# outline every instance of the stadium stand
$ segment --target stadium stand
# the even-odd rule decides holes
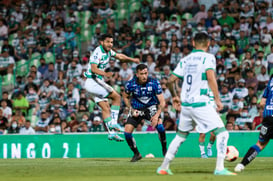
[[[90,132],[94,117],[101,116],[98,108],[83,88],[83,84],[85,80],[83,73],[87,68],[90,54],[99,43],[98,39],[100,35],[107,32],[114,35],[114,46],[116,51],[132,56],[138,56],[149,68],[150,75],[159,79],[163,85],[170,74],[163,71],[166,66],[173,69],[180,59],[186,56],[193,49],[191,41],[196,32],[204,31],[208,32],[212,41],[209,52],[215,55],[217,63],[216,70],[221,99],[225,106],[219,114],[225,123],[231,123],[233,126],[232,130],[252,130],[260,127],[252,120],[260,118],[259,102],[265,86],[273,72],[273,47],[272,43],[273,23],[273,7],[271,1],[237,0],[213,0],[208,3],[204,0],[195,0],[191,1],[181,0],[98,0],[88,2],[83,0],[76,1],[37,1],[33,0],[23,1],[18,1],[4,1],[0,2],[0,75],[0,94],[1,100],[16,102],[17,106],[9,105],[12,112],[5,108],[0,118],[13,114],[6,123],[1,126],[5,133],[12,127],[11,121],[17,120],[19,133],[24,126],[25,120],[29,120],[34,128],[42,122],[47,126],[60,128],[61,132]],[[172,129],[175,130],[179,115],[174,110],[169,99],[170,93],[166,87],[164,94],[168,103],[165,112],[170,116],[164,118],[164,113],[162,113],[163,120],[167,120],[165,126],[172,120]],[[107,80],[119,93],[124,89],[124,83],[121,78],[119,62],[115,62],[117,76],[115,80]],[[53,72],[57,71],[57,79],[47,79],[44,73],[51,72],[49,63],[55,64]],[[123,101],[119,123],[123,126],[126,115]],[[148,126],[144,121],[139,130],[146,131]],[[135,64],[128,64],[128,69],[135,70]],[[61,118],[61,123],[53,122],[56,117]],[[76,63],[76,69],[71,69],[73,62]],[[242,114],[243,110],[248,110],[246,114]],[[72,92],[72,99],[67,95]],[[44,132],[52,132],[48,129]],[[71,116],[72,112],[75,116]]]

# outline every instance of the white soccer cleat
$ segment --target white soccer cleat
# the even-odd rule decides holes
[[[120,132],[124,132],[124,128],[123,128],[118,124],[109,124],[108,127],[110,130],[114,130]]]
[[[201,153],[201,158],[208,158],[208,157],[204,152],[202,155]]]
[[[113,134],[109,134],[108,137],[109,140],[114,140],[118,142],[121,142],[125,140],[116,133],[111,133]]]
[[[211,148],[207,148],[207,156],[210,157],[212,156],[212,149]]]
[[[234,169],[235,172],[242,172],[244,170],[245,166],[243,164],[239,163],[239,165],[238,163]]]

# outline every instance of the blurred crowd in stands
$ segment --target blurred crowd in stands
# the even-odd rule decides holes
[[[172,98],[166,84],[168,78],[180,59],[188,55],[192,49],[192,39],[196,32],[207,31],[211,37],[211,44],[208,51],[215,55],[217,63],[216,71],[220,94],[224,107],[220,114],[228,130],[258,130],[262,119],[262,110],[259,106],[259,102],[269,79],[273,72],[273,47],[272,43],[273,23],[273,0],[143,0],[139,1],[129,0],[57,0],[53,1],[41,0],[7,0],[1,2],[0,11],[0,45],[1,49],[0,60],[1,89],[0,134],[13,133],[31,134],[40,133],[94,132],[105,131],[99,107],[92,100],[83,87],[85,79],[83,72],[87,70],[89,57],[95,47],[99,45],[99,36],[104,33],[110,33],[114,35],[114,50],[125,54],[129,56],[138,57],[148,65],[150,75],[160,80],[167,106],[161,114],[166,130],[176,130],[178,119],[178,113],[172,107]],[[120,63],[112,58],[106,71],[111,71],[115,73],[113,77],[105,80],[121,94],[124,90],[124,84],[134,76],[135,64]],[[119,122],[123,127],[129,112],[124,106],[123,101]],[[137,131],[154,131],[146,119],[137,127]],[[180,91],[181,79],[176,85],[177,92]]]

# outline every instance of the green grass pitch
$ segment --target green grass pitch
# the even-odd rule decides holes
[[[88,181],[92,180],[97,181],[172,181],[188,181],[198,181],[202,180],[209,181],[219,180],[224,181],[255,181],[260,180],[264,181],[268,180],[272,180],[273,168],[273,158],[258,157],[247,167],[243,173],[238,174],[238,176],[215,176],[212,174],[215,166],[215,158],[204,159],[198,158],[177,158],[171,163],[171,168],[174,174],[173,176],[163,176],[155,174],[156,168],[162,163],[162,158],[144,158],[138,162],[134,163],[129,162],[130,158],[104,158],[72,159],[6,159],[0,160],[0,166],[1,180],[6,181],[38,181],[42,180],[49,181],[58,181],[62,180],[69,181]],[[233,162],[225,162],[225,167],[232,170],[241,158]]]

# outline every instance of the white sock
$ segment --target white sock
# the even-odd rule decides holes
[[[199,146],[201,154],[201,155],[204,154],[205,154],[205,149],[204,142],[199,142]]]
[[[176,135],[176,136],[172,141],[169,146],[168,150],[161,166],[162,169],[169,169],[169,165],[172,160],[174,159],[175,155],[177,152],[180,146],[186,139],[183,137]]]
[[[112,119],[113,118],[109,117],[103,120],[107,127],[107,129],[108,129],[108,125],[111,124],[112,120]],[[112,130],[108,130],[109,132],[110,134],[114,134],[116,132]]]
[[[112,119],[111,124],[117,124],[118,120],[119,113],[120,109],[120,106],[112,105],[111,108],[111,115]]]
[[[207,148],[207,149],[211,149],[213,145],[213,143],[208,143]]]
[[[226,154],[227,146],[227,142],[229,137],[229,133],[226,131],[219,133],[216,137],[217,141],[216,139],[217,154],[216,169],[217,170],[223,170],[224,168],[224,159]]]

